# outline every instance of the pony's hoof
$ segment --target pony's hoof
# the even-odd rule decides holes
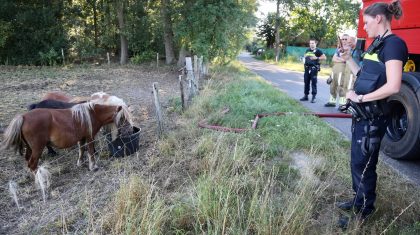
[[[96,165],[92,167],[90,167],[90,171],[96,171],[100,168]]]
[[[53,151],[54,152],[48,152],[48,156],[50,157],[54,157],[58,155],[57,152]]]

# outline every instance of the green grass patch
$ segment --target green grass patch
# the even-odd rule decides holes
[[[334,206],[334,202],[352,197],[349,163],[349,141],[317,117],[301,115],[306,109],[290,98],[238,64],[213,68],[213,72],[204,89],[178,121],[178,127],[157,144],[156,152],[149,161],[150,175],[157,184],[140,186],[137,201],[126,197],[133,194],[125,190],[117,196],[116,203],[120,223],[114,231],[126,233],[156,231],[163,234],[331,234],[343,232],[335,225],[340,214]],[[372,219],[362,226],[353,223],[347,233],[380,233],[384,231],[410,233],[418,230],[419,206],[419,191],[400,179],[383,164],[379,164],[378,208]],[[294,112],[290,115],[261,118],[257,129],[238,134],[197,128],[197,123],[206,118],[210,123],[229,127],[248,128],[257,113]],[[174,100],[172,104],[174,110],[178,110],[179,103]],[[135,225],[150,230],[132,229],[134,220]],[[220,114],[227,106],[230,111],[224,114]],[[168,182],[176,182],[168,188]],[[152,194],[150,188],[157,189]]]

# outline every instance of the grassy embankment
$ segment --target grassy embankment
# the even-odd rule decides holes
[[[228,67],[216,68],[204,89],[178,121],[178,128],[168,133],[158,144],[156,153],[148,162],[153,175],[164,175],[165,181],[142,177],[135,173],[122,185],[106,215],[109,218],[103,227],[117,234],[328,234],[342,232],[335,225],[340,213],[334,206],[334,201],[351,198],[349,162],[349,142],[320,119],[296,114],[280,117],[268,117],[260,120],[258,129],[241,134],[225,133],[197,128],[197,122],[206,117],[211,123],[232,127],[249,127],[256,113],[285,111],[299,113],[306,110],[298,103],[238,65]],[[372,234],[384,232],[412,234],[420,231],[419,191],[403,181],[381,162],[378,167],[379,180],[377,210],[371,219],[363,226],[354,224],[346,231],[355,234],[361,232]],[[219,111],[228,106],[231,110],[223,116]],[[173,103],[179,105],[176,98]]]

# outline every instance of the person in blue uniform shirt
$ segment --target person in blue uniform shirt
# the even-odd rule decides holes
[[[312,96],[311,102],[314,103],[316,102],[317,86],[317,75],[320,70],[320,60],[326,60],[326,56],[321,50],[317,48],[317,44],[316,40],[312,39],[308,42],[310,47],[306,50],[304,57],[305,58],[304,86],[304,96],[299,100],[304,101],[309,101],[308,95],[309,95],[310,87],[311,85],[312,92],[311,90]]]
[[[375,211],[376,190],[377,176],[376,169],[381,141],[386,131],[390,111],[385,99],[399,92],[401,86],[403,67],[408,57],[408,50],[405,42],[400,38],[392,33],[391,26],[391,21],[393,17],[397,20],[402,16],[402,9],[399,0],[389,3],[375,3],[366,8],[363,13],[364,28],[369,38],[375,39],[363,55],[363,64],[361,68],[352,58],[349,50],[345,52],[340,56],[346,60],[346,64],[357,77],[354,86],[354,90],[347,91],[346,98],[351,101],[359,111],[356,115],[353,115],[351,153],[351,162],[352,188],[355,196],[349,201],[337,203],[337,207],[343,210],[350,211],[352,216],[341,216],[338,222],[339,227],[346,228],[351,220],[363,221]]]

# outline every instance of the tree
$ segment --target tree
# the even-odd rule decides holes
[[[276,62],[278,62],[280,50],[279,51],[280,41],[280,23],[281,19],[280,10],[280,6],[281,6],[283,11],[283,15],[288,16],[288,12],[292,9],[293,9],[294,4],[298,4],[303,0],[276,0],[276,8],[275,27],[275,54],[276,54],[275,58]]]
[[[120,40],[120,64],[123,65],[127,63],[128,61],[128,41],[126,35],[125,36],[126,33],[124,14],[126,3],[124,0],[116,0],[117,15],[118,21]]]
[[[67,45],[67,33],[63,26],[63,18],[64,6],[62,1],[55,0],[47,1],[33,1],[11,0],[2,0],[0,3],[0,41],[2,45],[0,45],[0,62],[6,61],[10,64],[41,64],[43,59],[40,53],[46,54],[51,51],[57,52]],[[57,60],[57,57],[49,59]]]
[[[326,45],[333,45],[336,41],[336,33],[346,28],[355,28],[359,10],[360,8],[360,4],[349,0],[305,0],[298,4],[297,4],[291,13],[289,23],[293,28],[301,29],[301,33],[300,37],[305,39],[314,38]]]
[[[174,46],[173,41],[173,36],[172,23],[170,11],[170,0],[161,0],[161,12],[164,29],[164,42],[165,46],[166,64],[171,64],[175,62]]]
[[[279,36],[280,18],[280,0],[277,0],[276,7],[276,12],[275,29],[275,52],[276,56],[275,57],[275,61],[278,62],[279,54],[280,34]]]
[[[196,54],[204,56],[206,59],[221,63],[226,63],[230,60],[236,57],[244,44],[246,39],[246,33],[255,22],[255,18],[253,14],[256,9],[256,4],[255,0],[199,0],[195,1],[189,0],[185,0],[182,8],[179,8],[179,11],[182,16],[177,21],[175,27],[176,36],[182,45]]]
[[[142,0],[73,0],[69,1],[53,0],[46,1],[26,0],[2,0],[0,4],[0,64],[6,61],[10,64],[40,64],[45,62],[48,56],[48,61],[52,61],[50,57],[56,57],[59,52],[64,49],[68,59],[76,59],[82,61],[89,61],[103,58],[105,53],[120,54],[120,64],[127,63],[129,55],[133,55],[138,62],[158,52],[166,54],[167,64],[175,61],[174,51],[179,51],[181,56],[179,60],[182,64],[182,57],[188,53],[202,55],[205,59],[224,63],[235,57],[241,49],[247,37],[247,33],[255,22],[256,0],[162,0],[158,1]]]
[[[269,13],[263,23],[258,27],[259,31],[257,32],[257,36],[264,40],[266,43],[266,47],[268,48],[272,48],[275,42],[275,29],[273,25],[273,21],[275,21],[275,15],[271,13]]]

